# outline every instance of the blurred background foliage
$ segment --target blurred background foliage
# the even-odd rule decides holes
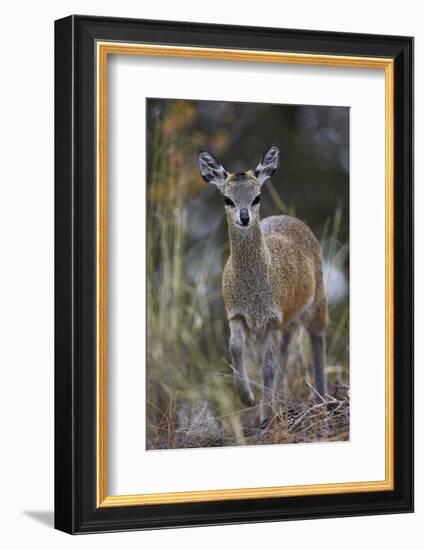
[[[331,323],[327,333],[327,373],[333,394],[340,388],[347,388],[349,369],[349,304],[348,297],[349,245],[349,108],[342,107],[281,105],[212,101],[149,99],[147,105],[148,206],[147,211],[148,329],[147,386],[147,447],[151,449],[343,439],[348,438],[348,420],[337,421],[338,430],[328,430],[328,420],[309,431],[290,433],[289,410],[280,410],[281,421],[278,429],[267,436],[249,433],[253,412],[243,409],[233,386],[228,348],[228,332],[221,292],[221,276],[229,250],[222,198],[216,188],[205,183],[198,172],[198,151],[205,148],[215,154],[228,171],[235,172],[254,168],[269,144],[280,144],[282,153],[280,170],[263,186],[260,217],[282,213],[295,215],[307,223],[322,244]],[[290,364],[285,403],[303,403],[310,397],[308,364],[309,348],[301,332],[290,353]],[[257,357],[252,357],[249,372],[254,383],[260,386],[260,370]]]

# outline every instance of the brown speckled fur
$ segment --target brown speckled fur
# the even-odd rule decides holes
[[[276,322],[281,329],[299,316],[299,320],[316,332],[324,331],[328,322],[325,292],[323,284],[321,251],[319,243],[308,227],[299,219],[288,216],[271,216],[242,232],[229,226],[231,252],[223,272],[223,294],[228,320],[240,317],[252,331],[265,331],[269,322]]]

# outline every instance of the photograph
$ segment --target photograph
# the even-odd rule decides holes
[[[146,327],[146,449],[154,450],[350,441],[349,335],[349,135],[350,110],[348,106],[278,104],[190,99],[146,98],[146,198]]]

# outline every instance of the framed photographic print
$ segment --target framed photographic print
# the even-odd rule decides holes
[[[55,527],[72,534],[123,530],[404,512],[413,510],[413,128],[413,38],[402,37],[78,16],[55,21]]]

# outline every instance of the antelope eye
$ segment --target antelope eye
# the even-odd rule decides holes
[[[261,194],[257,195],[254,199],[252,203],[252,207],[254,205],[256,205],[260,203],[261,195],[259,195]]]
[[[236,206],[235,205],[234,203],[229,197],[225,196],[224,196],[224,201],[226,206],[228,206],[232,208]]]

